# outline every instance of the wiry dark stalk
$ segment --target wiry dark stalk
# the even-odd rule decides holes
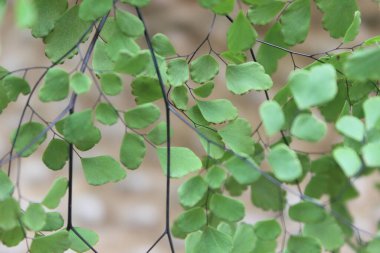
[[[140,20],[141,20],[144,25],[145,30],[144,31],[145,40],[148,46],[154,65],[155,70],[158,78],[161,90],[165,105],[166,129],[166,134],[167,141],[166,143],[167,151],[166,178],[166,202],[165,233],[168,237],[169,244],[171,252],[175,252],[171,234],[170,229],[170,188],[171,166],[171,148],[170,125],[171,127],[170,118],[170,104],[169,100],[166,95],[167,94],[166,90],[165,85],[162,78],[157,60],[152,44],[148,30],[140,9],[136,7],[136,11]]]

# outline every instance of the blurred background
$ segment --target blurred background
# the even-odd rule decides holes
[[[147,156],[139,169],[135,171],[128,171],[128,177],[122,182],[96,187],[89,186],[84,179],[79,160],[75,160],[73,215],[74,225],[92,229],[99,234],[100,240],[96,247],[99,252],[115,253],[124,252],[139,253],[146,252],[152,244],[164,231],[165,197],[165,178],[162,174],[154,149],[148,146]],[[184,55],[192,52],[206,36],[213,18],[210,12],[198,6],[196,0],[152,0],[151,4],[143,10],[151,35],[158,32],[166,34],[171,40],[180,55]],[[48,66],[50,62],[45,56],[42,42],[32,37],[29,30],[22,30],[15,26],[11,3],[0,29],[0,65],[10,70],[34,66]],[[57,173],[48,170],[41,161],[41,155],[48,143],[47,140],[31,158],[22,159],[21,164],[13,163],[12,176],[15,180],[19,170],[20,189],[24,198],[33,201],[41,201],[50,185],[57,176],[67,174],[67,168]],[[380,218],[380,194],[375,187],[375,183],[380,182],[378,174],[357,180],[355,184],[361,197],[348,203],[357,226],[373,233],[377,231],[377,222]],[[216,88],[211,97],[216,98],[227,97],[239,108],[240,116],[247,118],[255,128],[260,122],[257,111],[259,105],[265,98],[263,93],[252,92],[243,96],[234,96],[227,92],[223,75],[226,66],[220,61],[221,71],[216,80]],[[323,52],[338,46],[340,41],[329,38],[328,33],[321,28],[321,15],[313,4],[312,28],[305,43],[294,48],[296,51],[308,53]],[[102,132],[102,140],[93,150],[81,153],[83,157],[104,154],[118,157],[119,149],[124,131],[121,123],[108,128],[98,124]],[[25,102],[25,97],[13,103],[0,115],[0,157],[10,150],[9,138],[11,131],[15,129]],[[377,4],[370,0],[358,0],[362,14],[361,32],[353,45],[380,33],[380,10]],[[173,143],[177,146],[188,146],[200,156],[204,154],[198,138],[179,121],[174,118],[173,122],[174,134]],[[218,16],[210,38],[213,49],[220,52],[226,49],[226,29],[230,26],[226,17]],[[331,144],[339,142],[339,138],[331,133],[321,142],[313,145],[302,142],[292,143],[293,148],[313,152],[317,152],[330,150]],[[43,104],[34,98],[32,105],[45,119],[52,120],[67,102]],[[278,70],[274,76],[275,86],[271,94],[285,83],[293,65],[291,58],[287,56],[280,61]],[[265,218],[273,218],[276,214],[261,211],[251,205],[248,190],[241,198],[246,204],[247,213],[245,221],[252,222]],[[130,79],[125,79],[125,91],[113,100],[118,107],[125,109],[133,107],[135,103],[129,89]],[[182,210],[178,203],[177,190],[182,180],[172,180],[171,203],[171,215],[172,221]],[[76,110],[92,107],[96,101],[98,95],[94,88],[92,93],[80,98]],[[0,244],[0,253],[26,253],[25,242],[18,246],[9,250]],[[160,253],[169,252],[167,240],[165,237],[151,252]],[[43,72],[38,70],[28,72],[26,77],[32,85]],[[68,70],[73,70],[79,61],[78,56],[63,65]],[[304,66],[311,62],[308,58],[294,57],[298,66]],[[175,239],[176,252],[184,252],[184,241]],[[67,195],[62,201],[59,210],[66,214]],[[256,27],[261,39],[268,27]],[[298,228],[289,222],[288,230],[296,232]],[[288,199],[289,205],[298,199],[289,194]],[[209,51],[207,45],[200,50],[198,56]],[[276,139],[264,139],[268,143]],[[351,252],[347,247],[342,252]],[[82,45],[82,50],[86,50],[86,45]]]

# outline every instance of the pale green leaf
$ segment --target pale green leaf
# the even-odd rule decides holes
[[[336,96],[338,89],[337,85],[335,68],[329,64],[325,64],[313,67],[309,71],[301,69],[294,72],[290,75],[289,82],[290,89],[294,97],[296,103],[299,109],[308,109],[309,107],[322,105],[332,100]]]
[[[64,223],[64,221],[60,213],[58,212],[47,212],[46,215],[46,222],[43,228],[42,227],[42,231],[55,231],[63,227]]]
[[[78,95],[86,93],[90,90],[92,83],[90,77],[85,74],[80,72],[77,72],[73,74],[70,79],[70,86],[74,91]]]
[[[205,224],[206,226],[207,218],[206,213],[204,209],[199,207],[195,207],[195,208],[190,209],[180,214],[175,220],[173,226],[176,226],[181,232],[185,233],[189,233],[194,232],[201,229]]]
[[[279,180],[288,182],[293,181],[299,178],[302,174],[302,167],[296,153],[292,150],[285,144],[278,144],[270,150],[268,157],[268,161],[270,165],[273,170],[275,175]]]
[[[205,177],[205,180],[208,184],[211,189],[217,189],[221,188],[223,184],[227,177],[226,173],[222,168],[217,166],[213,166],[207,170],[207,173]]]
[[[362,166],[361,160],[360,159],[357,153],[352,148],[348,147],[338,147],[333,150],[333,156],[336,161],[342,169],[345,174],[347,177],[351,177],[357,174],[360,170]]]
[[[117,9],[115,14],[116,20],[116,22],[119,28],[123,33],[129,37],[137,37],[141,36],[144,32],[144,26],[140,19],[134,15],[127,11],[124,11],[120,9]]]
[[[81,4],[80,3],[79,16],[80,18],[87,21],[93,21],[107,14],[108,11],[110,11],[113,5],[113,0],[100,0],[102,1],[96,0],[83,0]]]
[[[273,20],[278,13],[282,10],[285,5],[285,3],[281,1],[263,1],[262,3],[258,4],[252,5],[248,11],[247,16],[251,23],[257,25],[264,25],[268,23]]]
[[[231,253],[251,253],[253,250],[257,240],[257,237],[256,237],[252,226],[244,223],[240,223],[235,232],[233,236],[233,247]]]
[[[160,145],[166,142],[167,138],[167,131],[166,122],[161,122],[153,128],[146,136],[149,141],[156,145]],[[170,136],[174,135],[173,134],[173,130],[174,129],[170,128]]]
[[[177,108],[181,110],[185,110],[187,109],[188,99],[188,91],[187,87],[183,86],[177,86],[179,87],[174,87],[170,95],[170,98],[176,107]]]
[[[270,89],[273,85],[272,79],[265,72],[264,68],[259,63],[253,62],[248,62],[238,65],[228,65],[227,68],[226,73],[227,87],[232,93],[240,95],[253,90],[259,91],[264,90]]]
[[[199,97],[204,98],[206,98],[211,95],[212,92],[214,88],[214,82],[210,81],[198,87],[193,89],[193,93]]]
[[[61,200],[64,196],[68,187],[68,181],[67,179],[63,177],[58,177],[53,183],[47,194],[44,199],[43,198],[42,204],[50,209],[54,209],[57,208]]]
[[[56,62],[64,56],[68,57],[73,55],[78,50],[74,49],[71,54],[66,54],[78,44],[80,39],[85,33],[89,29],[91,22],[81,20],[78,15],[79,10],[79,6],[76,5],[67,11],[56,21],[54,29],[44,38],[45,48],[45,52],[48,57],[52,62]]]
[[[374,142],[376,143],[369,143],[362,147],[362,151],[364,162],[368,167],[380,167],[380,143],[378,142]]]
[[[357,118],[353,116],[347,115],[342,117],[336,122],[336,126],[335,124],[337,130],[344,135],[360,142],[363,140],[365,131],[364,126],[364,124]]]
[[[321,253],[322,248],[321,247],[320,243],[317,239],[313,237],[303,236],[291,236],[288,240],[287,247],[285,253],[305,253],[303,252],[312,253]]]
[[[28,28],[32,27],[35,23],[37,19],[37,10],[35,4],[33,0],[16,0],[15,3],[15,14],[17,23],[19,27],[24,28]]]
[[[245,214],[245,209],[243,203],[237,200],[224,196],[220,194],[213,194],[211,197],[209,204],[210,211],[216,216],[221,219],[231,222],[236,222],[244,218]]]
[[[204,179],[200,176],[196,176],[191,178],[181,185],[178,189],[179,201],[182,206],[186,208],[190,208],[195,206],[196,205],[204,199],[208,190],[208,186]]]
[[[344,72],[350,80],[355,80],[359,81],[374,80],[380,80],[380,47],[375,47],[371,48],[362,49],[355,51],[347,60],[344,65]]]
[[[13,229],[20,225],[19,222],[19,217],[21,213],[20,209],[19,204],[15,199],[11,198],[7,198],[1,201],[0,202],[0,229],[4,230],[5,231]]]
[[[352,41],[356,38],[360,31],[361,19],[361,15],[360,11],[356,11],[354,15],[354,18],[351,24],[345,34],[343,41],[343,43],[347,43]]]
[[[270,136],[271,136],[277,133],[284,127],[285,123],[285,116],[280,105],[275,101],[264,101],[266,102],[262,103],[259,109],[260,116],[262,120],[266,133]]]
[[[84,252],[88,252],[90,249],[83,241],[78,235],[71,230],[69,233],[69,239],[71,243],[70,248],[76,252],[80,252],[80,253]],[[80,234],[82,238],[93,247],[94,247],[99,240],[99,236],[94,232],[91,230],[83,228],[77,227],[73,228]]]
[[[126,123],[128,127],[136,129],[141,129],[145,128],[149,126],[159,119],[160,115],[160,109],[154,104],[150,103],[146,103],[146,104],[139,105],[136,107],[125,112],[124,116],[125,122]]]
[[[220,253],[230,253],[230,252],[232,248],[232,239],[227,235],[211,227],[207,227],[202,234],[197,245],[196,245],[194,253],[195,252]]]
[[[255,233],[259,240],[274,240],[278,238],[280,236],[281,232],[281,227],[277,221],[273,219],[268,219],[270,220],[263,220],[256,223],[253,228]]]
[[[42,205],[38,203],[31,203],[23,214],[22,219],[23,224],[31,230],[34,231],[40,231],[44,226],[46,222],[46,214]]]
[[[160,55],[165,56],[172,56],[176,54],[175,48],[174,48],[169,39],[167,36],[161,33],[156,33],[152,38],[152,44],[155,52]]]
[[[42,102],[59,101],[64,99],[68,96],[69,92],[69,75],[67,72],[60,68],[56,67],[49,69],[45,77],[45,80],[43,85],[39,91],[39,97]]]
[[[46,236],[39,236],[34,238],[31,244],[30,248],[30,252],[33,253],[47,253],[45,252],[54,253],[63,253],[67,250],[69,249],[71,243],[69,239],[69,232],[65,231],[66,230],[62,230]]]
[[[146,147],[144,141],[144,139],[140,136],[136,134],[132,133],[126,133],[123,138],[121,146],[119,155],[121,163],[129,169],[137,169],[141,164],[145,156],[146,152]]]
[[[280,19],[282,26],[281,30],[284,36],[284,40],[287,44],[292,45],[298,44],[304,42],[308,34],[310,27],[311,17],[310,0],[295,0],[289,5],[281,16],[281,19]]]
[[[36,151],[40,144],[43,143],[47,136],[47,133],[41,134],[45,128],[41,123],[31,121],[22,125],[19,129],[14,147],[14,150],[22,157],[27,157]],[[11,136],[11,142],[13,143],[14,139],[16,136],[16,130],[14,130]]]
[[[95,156],[97,157],[85,158],[81,158],[82,165],[87,182],[91,185],[102,185],[106,183],[113,182],[117,182],[125,178],[126,174],[125,170],[121,167],[119,163],[109,156]]]
[[[17,100],[19,95],[21,94],[25,95],[29,94],[31,90],[29,85],[27,81],[24,79],[16,76],[8,75],[2,80],[3,84],[4,89],[5,88],[8,99],[12,101],[16,101]]]
[[[2,201],[9,197],[13,194],[14,188],[14,186],[12,182],[5,172],[1,170],[0,171],[0,201]]]
[[[210,55],[203,55],[191,62],[190,67],[190,71],[191,79],[195,82],[200,83],[204,83],[212,79],[218,74],[219,70],[219,65],[217,61]]]
[[[179,178],[184,176],[192,172],[200,170],[202,166],[200,159],[189,149],[184,147],[170,147],[170,162],[171,160],[170,167],[170,172],[171,172],[170,176],[173,178]],[[162,169],[165,175],[167,175],[167,147],[157,147],[157,153],[160,163]]]
[[[231,122],[223,128],[218,131],[224,143],[235,152],[240,154],[244,154],[251,155],[254,151],[254,142],[252,136],[252,128],[250,124],[247,120],[241,118],[237,118],[237,119]]]
[[[234,52],[245,51],[251,49],[255,42],[257,35],[256,31],[254,29],[251,25],[249,21],[241,10],[229,28],[227,32],[227,46],[230,51],[236,51]]]
[[[237,182],[242,185],[247,185],[251,184],[257,180],[258,180],[260,176],[260,172],[256,169],[259,168],[252,159],[243,159],[239,157],[231,157],[225,164],[225,166]]]
[[[238,112],[236,108],[229,100],[225,99],[214,99],[216,100],[204,101],[197,101],[197,104],[204,118],[209,122],[217,124],[227,121],[235,119],[238,115]]]
[[[148,66],[151,58],[150,53],[147,51],[141,51],[138,53],[133,55],[127,52],[122,51],[118,56],[116,60],[114,70],[119,73],[125,73],[133,76],[137,76],[147,69]]]
[[[179,59],[181,58],[177,59],[176,59],[169,61],[168,66],[167,74],[169,83],[174,87],[183,85],[189,78],[189,69],[187,61],[184,59]]]
[[[95,113],[96,117],[96,120],[105,125],[113,125],[117,123],[118,119],[118,113],[114,107],[110,104],[106,103],[99,103],[96,107]]]
[[[105,73],[100,75],[100,83],[102,91],[107,95],[111,96],[115,96],[119,94],[120,94],[123,89],[122,82],[121,78],[116,74],[114,73]]]
[[[132,5],[137,7],[141,7],[145,6],[149,4],[151,0],[121,0],[121,2],[126,3],[128,3]]]
[[[370,130],[374,128],[379,125],[380,119],[380,97],[376,96],[377,97],[372,97],[366,100],[363,104],[363,108],[365,116],[365,122],[367,130]]]
[[[327,127],[325,123],[321,120],[320,120],[313,115],[308,113],[300,113],[295,119],[292,124],[291,129],[291,134],[299,139],[311,142],[317,142],[324,138],[326,134],[327,130]]]

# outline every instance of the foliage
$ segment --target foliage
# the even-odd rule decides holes
[[[364,231],[355,226],[346,204],[359,195],[352,180],[370,175],[380,168],[380,100],[378,96],[380,76],[380,36],[374,37],[353,46],[346,45],[355,40],[360,31],[361,14],[356,0],[244,0],[238,5],[235,0],[198,0],[199,5],[215,15],[209,33],[192,54],[181,56],[166,35],[158,33],[151,37],[140,8],[149,6],[150,0],[85,0],[70,4],[65,0],[16,0],[14,8],[16,23],[44,43],[46,55],[52,65],[40,68],[44,71],[38,83],[30,84],[25,74],[38,68],[30,68],[10,71],[0,66],[0,113],[24,96],[27,100],[17,126],[10,137],[11,150],[0,159],[0,242],[9,247],[15,247],[24,240],[31,240],[30,253],[60,253],[70,249],[76,252],[96,251],[94,247],[99,239],[94,231],[74,226],[71,219],[72,183],[74,156],[78,155],[88,184],[97,186],[126,179],[128,170],[137,170],[144,160],[148,145],[155,149],[159,163],[166,178],[166,226],[158,241],[167,235],[171,252],[175,252],[172,235],[185,240],[186,253],[272,253],[276,252],[299,253],[338,252],[345,244],[362,253],[380,252],[379,237],[374,235],[365,242],[360,239]],[[20,207],[21,195],[17,196],[18,182],[11,181],[13,160],[38,155],[37,151],[49,139],[41,159],[48,169],[56,171],[68,168],[70,177],[57,177],[40,203],[30,202],[24,210]],[[311,10],[315,6],[322,14],[322,27],[341,44],[327,53],[307,54],[289,49],[307,40],[311,24]],[[97,123],[107,126],[122,123],[124,130],[119,146],[119,158],[104,154],[96,156],[83,155],[82,151],[93,150],[103,137]],[[262,122],[255,127],[239,113],[239,109],[227,97],[240,95],[247,96],[259,92],[264,93],[266,100],[257,107]],[[172,128],[170,117],[177,117],[197,136],[205,152],[172,145],[171,140],[176,130]],[[300,141],[311,144],[320,143],[328,133],[340,135],[339,142],[328,148],[325,153],[315,155],[293,148],[293,142]],[[246,222],[246,205],[238,198],[246,191],[250,192],[252,205],[260,209],[280,213],[274,218],[265,219],[252,224]],[[231,23],[225,33],[226,47],[224,52],[215,52],[209,39],[216,19],[228,19]],[[49,122],[37,113],[31,103],[36,91],[40,101],[46,105],[63,100],[67,105]],[[287,82],[280,88],[271,78],[278,68],[278,60],[290,54],[295,69],[289,73]],[[177,217],[170,217],[170,183],[173,178],[184,180],[178,190],[179,202],[185,210]],[[112,101],[112,96],[119,96],[124,89],[131,92],[137,104],[131,108],[117,108]],[[93,108],[75,111],[76,101],[95,89],[100,95]],[[56,211],[67,192],[69,212],[65,229],[62,215]],[[61,64],[79,54],[81,63],[74,71],[67,71]],[[287,212],[291,221],[300,224],[300,231],[288,232],[284,219]],[[214,90],[221,90],[223,83],[231,94],[221,98],[210,97]],[[295,55],[313,60],[310,65],[301,67],[295,63]],[[0,0],[0,20],[8,7],[7,2]],[[295,195],[299,201],[288,207],[288,195]],[[123,81],[125,76],[132,78],[130,86]],[[263,134],[271,137],[270,143],[264,143]],[[86,52],[82,54],[80,45],[86,42]],[[208,46],[208,53],[202,53],[201,48]],[[217,77],[224,77],[223,82],[216,81]],[[141,42],[144,38],[148,48]],[[29,119],[26,112],[32,112]]]

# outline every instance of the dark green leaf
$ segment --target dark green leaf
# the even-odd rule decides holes
[[[64,99],[68,96],[69,92],[69,75],[67,72],[60,68],[56,67],[49,69],[45,77],[45,81],[43,85],[39,91],[39,97],[42,102],[59,101]]]
[[[69,157],[69,145],[66,141],[59,139],[54,139],[56,138],[52,139],[47,147],[44,152],[42,158],[42,160],[47,167],[52,170],[58,170],[62,169],[65,165]]]
[[[44,125],[37,122],[32,122],[32,121],[22,125],[19,129],[16,141],[14,147],[15,151],[22,157],[27,157],[34,153],[41,143],[43,143],[47,136],[46,133],[41,134],[45,128]],[[11,138],[12,144],[17,132],[16,130],[11,134]]]
[[[140,136],[136,134],[132,133],[126,133],[124,136],[120,150],[120,155],[119,153],[121,163],[129,169],[137,169],[141,164],[144,158],[146,153],[146,149],[144,141],[144,139]]]

